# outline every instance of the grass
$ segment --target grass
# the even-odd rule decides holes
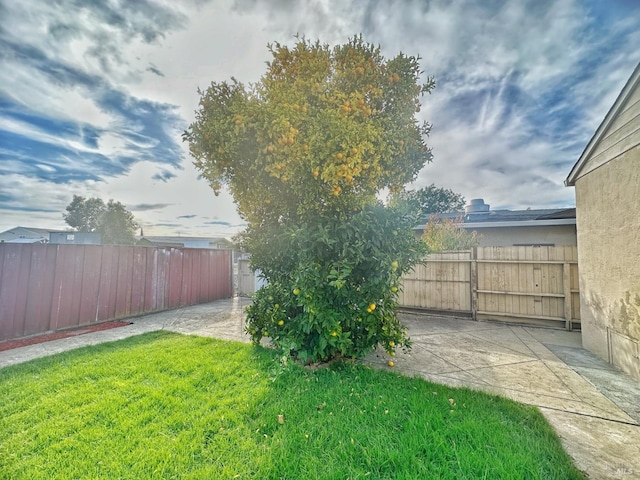
[[[360,365],[337,364],[328,369],[308,370],[282,360],[272,351],[239,343],[157,332],[112,343],[84,348],[0,370],[0,479],[151,479],[155,478],[206,479],[475,479],[479,478],[558,479],[583,478],[562,448],[557,437],[536,408],[470,390],[449,388]],[[278,415],[284,415],[284,424],[278,423]]]

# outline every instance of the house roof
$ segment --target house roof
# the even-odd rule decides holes
[[[198,246],[206,248],[208,247],[223,248],[232,248],[232,242],[223,237],[201,237],[179,236],[149,236],[145,235],[138,238],[138,245],[154,246],[159,247],[170,247],[177,248],[186,247],[193,248]],[[207,244],[205,246],[201,244]]]
[[[29,227],[18,226],[0,233],[8,233],[18,229],[23,229],[38,235],[44,235],[48,237],[49,233],[54,233],[63,232],[66,230],[54,229],[45,229],[41,228]]]
[[[137,244],[143,246],[169,247],[174,248],[184,247],[184,243],[180,242],[166,242],[155,240],[152,241],[145,237],[143,237],[138,240]]]
[[[461,219],[466,228],[485,228],[527,226],[542,226],[565,225],[572,225],[576,223],[576,212],[575,208],[562,209],[495,210],[473,213],[454,212],[448,213],[438,214],[438,217],[452,220]],[[430,218],[425,218],[421,225],[415,228],[417,230],[422,230]]]
[[[565,186],[575,186],[575,182],[579,177],[581,172],[594,150],[603,138],[609,129],[613,121],[618,115],[622,108],[626,105],[627,101],[636,88],[640,88],[640,64],[639,62],[634,71],[600,125],[587,145],[576,163],[571,170],[565,181]]]
[[[144,235],[139,239],[145,239],[149,241],[154,243],[158,242],[183,244],[186,241],[196,241],[214,243],[225,243],[229,241],[223,237],[203,237],[181,236],[154,236]]]
[[[555,219],[565,219],[576,218],[576,208],[570,208],[539,216],[536,220]]]
[[[5,243],[36,243],[42,240],[49,241],[50,233],[54,233],[65,232],[62,230],[18,226],[7,230],[0,232],[1,241]]]
[[[23,244],[46,243],[46,239],[42,238],[17,238],[7,241],[3,241],[3,243],[22,244]]]

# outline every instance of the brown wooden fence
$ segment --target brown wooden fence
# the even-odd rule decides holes
[[[232,290],[231,250],[161,248],[125,246],[0,244],[0,341],[149,312],[190,305],[231,297]]]
[[[575,246],[561,247],[479,247],[469,251],[447,252],[430,255],[422,265],[418,265],[411,273],[403,277],[403,289],[399,300],[402,307],[467,314],[478,320],[494,320],[564,328],[570,330],[579,328],[580,320],[577,250]]]

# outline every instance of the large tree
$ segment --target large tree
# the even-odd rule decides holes
[[[422,84],[418,58],[401,54],[387,60],[378,48],[356,37],[345,44],[333,47],[299,38],[292,48],[277,43],[269,46],[272,58],[262,79],[249,87],[235,80],[213,84],[202,92],[195,120],[184,134],[197,166],[217,194],[223,185],[228,187],[249,226],[243,240],[252,257],[253,266],[262,270],[270,285],[259,291],[248,313],[248,330],[256,342],[263,334],[305,360],[323,360],[340,355],[361,355],[379,343],[392,352],[397,344],[408,344],[394,313],[398,277],[418,260],[422,249],[409,230],[415,219],[410,213],[378,206],[376,196],[384,187],[398,193],[432,157],[424,141],[430,126],[416,121],[421,95],[430,92],[434,85],[432,78]]]
[[[450,189],[435,186],[435,183],[417,190],[404,190],[398,195],[402,199],[413,203],[419,208],[423,216],[426,216],[439,213],[458,212],[462,211],[466,203],[464,197]]]
[[[97,197],[87,198],[75,195],[66,209],[62,216],[68,225],[80,232],[93,232],[101,234],[101,240],[103,244],[135,244],[135,231],[138,226],[132,213],[121,203],[110,199],[106,205],[102,199]]]
[[[63,217],[66,223],[77,231],[84,232],[98,232],[100,228],[101,218],[106,208],[104,201],[97,197],[90,198],[74,195],[72,201],[66,208],[66,213],[63,213]]]

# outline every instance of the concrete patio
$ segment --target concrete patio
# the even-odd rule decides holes
[[[569,454],[573,457],[578,467],[594,479],[640,478],[640,384],[583,349],[579,333],[472,321],[464,319],[430,315],[402,313],[402,318],[414,343],[412,351],[407,354],[399,352],[394,359],[395,371],[456,387],[468,387],[508,397],[523,403],[537,406],[556,430]],[[249,341],[243,330],[244,321],[243,308],[250,303],[247,298],[235,298],[196,306],[133,318],[131,325],[0,352],[0,368],[79,347],[117,340],[159,329],[231,340]],[[383,352],[374,352],[364,361],[372,366],[388,369],[387,362],[390,358]]]

